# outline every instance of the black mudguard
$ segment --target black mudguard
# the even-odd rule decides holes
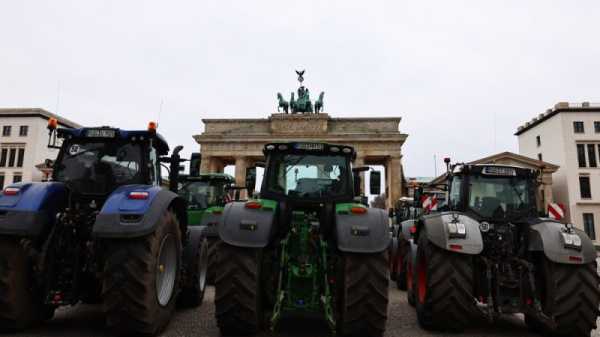
[[[422,217],[420,221],[419,235],[426,235],[430,242],[443,249],[458,253],[473,255],[479,255],[483,250],[483,242],[481,233],[479,227],[479,222],[459,212],[444,212],[428,215]],[[448,233],[447,224],[455,220],[466,225],[466,238],[450,238]],[[451,245],[460,245],[463,249],[457,250],[450,249]]]
[[[7,187],[19,188],[19,192],[15,195],[0,195],[0,235],[8,235],[34,237],[39,236],[45,232],[55,223],[57,212],[65,208],[67,193],[63,183],[47,182],[45,183],[23,183],[13,184]]]
[[[187,232],[187,218],[185,201],[176,194],[166,189],[159,189],[150,201],[148,206],[138,213],[119,211],[118,205],[114,207],[110,210],[106,212],[107,205],[97,217],[93,229],[93,235],[98,238],[132,238],[145,236],[155,231],[160,222],[161,216],[172,206],[180,223],[182,234]],[[114,193],[123,193],[117,191]]]
[[[529,251],[543,251],[545,256],[552,262],[564,264],[585,264],[590,263],[596,260],[596,252],[592,240],[588,237],[586,233],[574,227],[574,234],[576,234],[581,238],[582,244],[581,250],[578,250],[564,247],[560,234],[565,227],[565,225],[550,219],[544,219],[537,224],[530,226],[529,239]]]
[[[186,270],[193,270],[193,267],[197,265],[197,261],[196,260],[201,244],[205,237],[205,227],[201,226],[192,226],[188,227],[186,244],[183,248],[183,265]]]
[[[264,248],[269,244],[273,231],[273,224],[275,217],[275,210],[262,208],[258,209],[250,209],[245,207],[245,202],[231,202],[226,205],[219,223],[218,228],[219,237],[226,243],[235,246],[253,248]]]
[[[391,238],[388,221],[388,213],[383,210],[376,208],[369,208],[367,212],[363,214],[336,214],[335,219],[337,245],[340,251],[354,253],[377,253],[388,249]]]

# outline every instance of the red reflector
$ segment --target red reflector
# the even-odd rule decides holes
[[[462,245],[454,244],[452,244],[448,247],[452,250],[462,250],[463,246],[462,248]]]
[[[363,214],[367,213],[367,208],[363,207],[351,207],[350,212],[356,214]]]
[[[569,256],[569,260],[572,261],[578,262],[582,262],[583,258],[582,260],[582,257],[578,256]]]
[[[20,189],[19,188],[7,187],[8,188],[4,189],[3,194],[8,196],[12,196],[17,195]]]
[[[526,304],[528,305],[532,305],[533,301],[531,298],[527,298],[526,300]]]
[[[256,201],[249,201],[245,203],[245,207],[251,209],[258,209],[262,208],[262,204]]]
[[[417,230],[416,226],[411,226],[409,230],[410,232],[410,233],[414,234],[418,231]]]
[[[148,199],[149,195],[149,193],[147,192],[130,192],[128,196],[129,199],[138,200],[143,200]]]

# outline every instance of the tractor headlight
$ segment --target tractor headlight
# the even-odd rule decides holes
[[[447,224],[447,227],[450,238],[465,238],[466,236],[466,227],[464,223],[455,222],[451,222]]]
[[[575,249],[576,250],[581,250],[582,243],[581,239],[577,234],[565,233],[561,233],[562,240],[565,248]]]

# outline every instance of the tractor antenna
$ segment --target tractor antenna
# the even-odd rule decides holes
[[[157,118],[156,122],[158,127],[159,122],[163,107],[164,99],[161,99],[159,107],[159,109]]]
[[[61,89],[60,80],[59,81],[58,79],[57,84],[56,101],[55,112],[58,116],[59,113],[60,101],[60,93]]]

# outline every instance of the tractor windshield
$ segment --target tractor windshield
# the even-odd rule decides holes
[[[486,218],[523,216],[536,207],[530,193],[530,184],[528,179],[521,177],[489,177],[478,175],[469,176],[469,184],[468,207],[473,211],[482,217]]]
[[[292,197],[302,198],[319,199],[330,197],[339,197],[351,194],[350,189],[348,175],[350,171],[347,157],[342,155],[295,154],[281,153],[275,153],[270,156],[269,161],[267,189],[272,193],[283,194]]]
[[[102,142],[71,141],[64,144],[59,155],[55,166],[54,177],[55,181],[63,182],[74,191],[84,194],[106,194],[112,191],[117,186],[128,184],[138,184],[147,183],[141,171],[143,156],[142,145],[116,141]]]
[[[179,191],[180,196],[188,202],[188,207],[196,209],[205,209],[211,206],[222,205],[224,198],[224,182],[220,181],[193,181],[184,184]]]

